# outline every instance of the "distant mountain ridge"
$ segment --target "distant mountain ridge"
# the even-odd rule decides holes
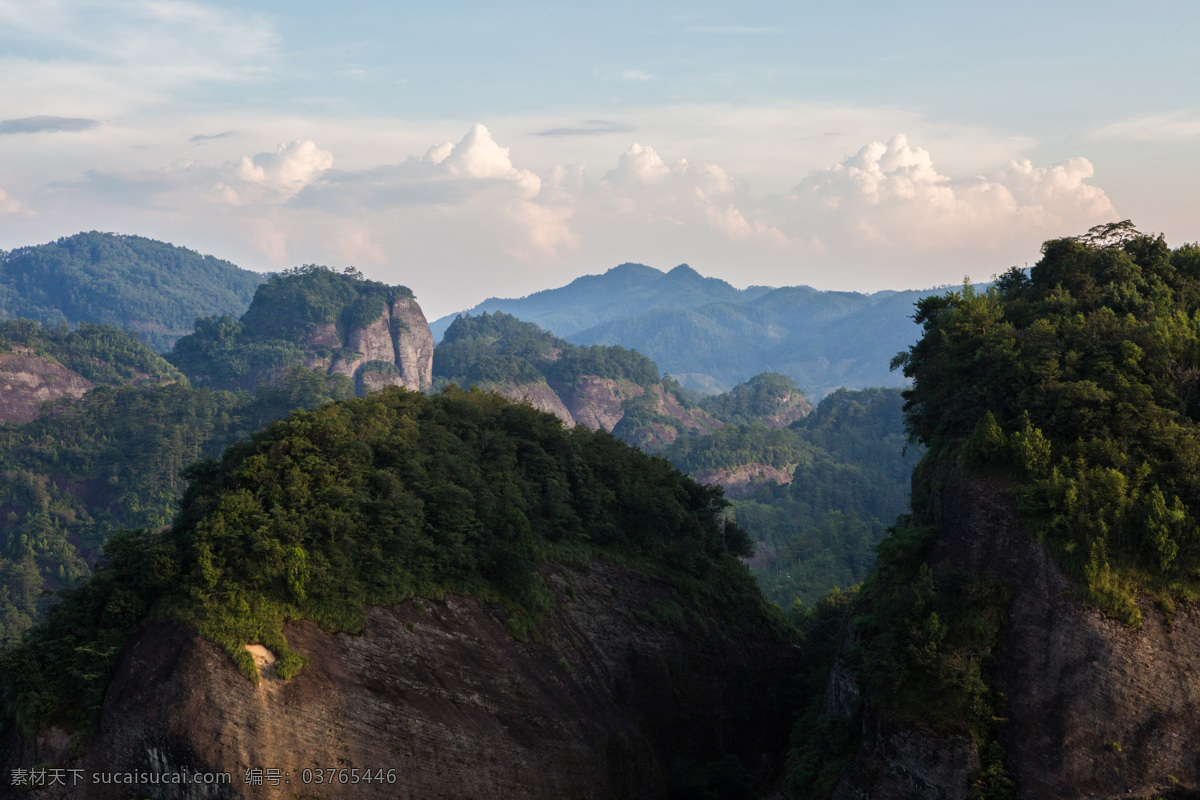
[[[601,275],[583,276],[565,286],[514,299],[490,298],[464,314],[502,312],[536,323],[576,345],[619,345],[646,355],[688,389],[717,394],[762,372],[778,372],[794,378],[808,397],[818,399],[840,387],[902,386],[904,377],[889,370],[890,358],[916,341],[918,330],[911,317],[914,302],[941,289],[863,293],[824,291],[805,286],[775,288],[755,285],[741,291],[721,279],[703,277],[686,264],[665,272],[641,264],[623,264]],[[439,338],[458,313],[438,319],[430,327]]]
[[[27,318],[52,326],[88,323],[112,325],[136,332],[154,351],[165,352],[182,336],[192,332],[196,318],[225,314],[237,316],[245,311],[264,276],[217,258],[149,238],[92,231],[62,238],[49,243],[0,252],[0,319]]]
[[[770,291],[772,287],[752,286],[742,291],[721,279],[704,277],[684,263],[667,272],[637,263],[623,263],[600,275],[583,276],[562,287],[540,291],[517,299],[490,298],[470,309],[445,316],[430,324],[436,340],[440,340],[445,331],[460,313],[473,316],[501,311],[538,325],[564,338],[609,321],[659,309],[697,308],[715,302],[748,302]]]

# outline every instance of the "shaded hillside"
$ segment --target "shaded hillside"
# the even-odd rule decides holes
[[[288,369],[300,366],[350,378],[359,395],[391,384],[417,390],[431,387],[433,343],[427,322],[410,289],[367,280],[351,267],[340,273],[324,266],[306,265],[279,273],[257,289],[251,304],[239,321],[227,316],[197,319],[193,333],[182,338],[167,357],[197,384],[214,388],[255,390],[260,384],[272,382]]]
[[[907,447],[898,389],[842,390],[825,397],[813,412],[785,427],[771,426],[778,417],[767,404],[759,409],[759,418],[739,415],[713,434],[684,436],[660,452],[701,482],[721,485],[732,500],[731,514],[756,539],[756,552],[749,564],[765,595],[786,609],[797,599],[810,606],[835,586],[847,588],[863,581],[874,563],[874,550],[893,520],[908,509],[910,473],[918,458],[919,448]],[[756,383],[786,389],[778,376],[734,388],[733,392],[703,399],[704,407],[715,412],[735,404],[742,408]]]
[[[676,384],[660,376],[656,365],[645,356],[621,347],[577,346],[509,314],[484,314],[478,317],[458,317],[450,327],[435,351],[434,371],[439,383],[482,387],[556,415],[566,425],[580,424],[593,429],[611,432],[642,447],[655,448],[674,440],[682,431],[706,431],[716,429],[721,423],[698,407],[680,398]]]
[[[197,318],[224,314],[237,315],[244,311],[264,276],[239,268],[230,263],[180,247],[141,237],[92,232],[62,238],[48,244],[19,248],[0,255],[0,318],[30,318],[51,326],[87,323],[106,324],[137,332],[150,347],[158,351],[168,350],[178,338],[190,332]]]
[[[920,301],[917,317],[925,336],[895,361],[915,383],[906,394],[907,425],[930,449],[914,477],[913,511],[880,546],[878,567],[849,608],[822,698],[815,700],[805,721],[794,784],[800,793],[835,797],[902,796],[1047,798],[1193,796],[1200,790],[1200,762],[1192,745],[1200,728],[1200,692],[1189,676],[1200,662],[1194,601],[1199,595],[1200,539],[1194,510],[1200,502],[1200,478],[1193,468],[1200,444],[1195,386],[1199,363],[1200,249],[1191,244],[1172,251],[1160,237],[1141,235],[1127,222],[1097,227],[1084,236],[1047,242],[1032,272],[1009,271],[984,293],[970,288]]]
[[[770,287],[755,287],[739,290],[722,280],[703,277],[685,263],[666,273],[641,264],[625,263],[611,269],[602,275],[583,276],[563,287],[541,291],[519,299],[490,298],[461,314],[473,316],[489,313],[504,312],[533,323],[560,336],[566,337],[611,320],[631,317],[653,309],[695,308],[717,302],[745,302],[770,291]],[[439,341],[458,313],[435,320],[430,327]]]
[[[60,403],[55,412],[25,424],[0,424],[0,641],[0,650],[8,647],[56,601],[43,591],[67,588],[90,571],[105,541],[121,528],[159,529],[171,523],[186,484],[180,472],[198,458],[218,456],[228,445],[293,410],[352,395],[348,380],[339,375],[337,380],[299,370],[288,375],[270,391],[252,395],[189,388],[184,382],[146,389],[133,386],[94,388],[77,401]]]
[[[362,796],[396,796],[430,789],[462,793],[499,782],[525,797],[590,797],[598,787],[628,796],[764,792],[774,787],[792,704],[788,685],[798,657],[788,625],[762,597],[738,559],[750,546],[743,530],[721,518],[721,495],[602,432],[563,428],[553,417],[488,393],[448,391],[433,397],[390,390],[291,416],[189,472],[191,483],[175,524],[165,533],[125,533],[108,542],[105,565],[3,659],[0,677],[8,729],[5,763],[26,766],[39,761],[104,770],[228,770],[240,776],[249,765],[274,764],[295,776],[316,757],[344,758],[344,767],[396,767],[395,782],[363,786]],[[311,787],[318,796],[345,796],[345,788]],[[78,792],[81,797],[116,797],[99,786]]]
[[[621,345],[645,353],[685,386],[707,392],[723,391],[754,374],[772,370],[792,377],[808,395],[818,400],[838,387],[897,386],[904,384],[904,376],[889,371],[888,364],[893,354],[914,342],[919,331],[910,319],[914,301],[929,292],[882,292],[870,295],[840,292],[823,292],[803,286],[778,289],[742,303],[719,303],[688,309],[652,310],[630,318],[614,320],[571,335],[569,340],[582,344]]]

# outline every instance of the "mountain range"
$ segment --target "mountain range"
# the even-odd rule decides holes
[[[684,263],[667,272],[628,262],[601,274],[581,277],[564,286],[515,299],[491,298],[466,311],[442,317],[430,325],[435,337],[439,339],[457,316],[501,311],[539,325],[577,345],[618,345],[647,355],[684,387],[709,394],[721,393],[761,372],[778,372],[792,377],[810,398],[819,399],[839,387],[902,386],[905,378],[888,370],[892,356],[915,342],[919,332],[911,319],[913,304],[922,297],[941,292],[937,289],[863,293],[823,291],[804,286],[776,288],[761,286],[738,289],[723,280],[703,276]]]

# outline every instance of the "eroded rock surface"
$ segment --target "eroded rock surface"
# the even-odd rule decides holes
[[[289,643],[308,658],[308,665],[290,682],[275,678],[268,653],[255,655],[264,677],[257,687],[243,678],[223,651],[191,634],[162,623],[148,623],[128,646],[105,699],[100,731],[79,762],[88,770],[226,770],[234,776],[231,788],[208,796],[269,798],[328,797],[554,798],[667,797],[669,773],[682,759],[701,766],[732,752],[769,787],[782,771],[794,700],[789,693],[798,653],[789,643],[727,623],[689,621],[686,630],[654,622],[645,612],[654,599],[692,606],[666,585],[594,563],[588,574],[570,571],[550,575],[560,607],[541,644],[523,644],[508,636],[496,610],[462,597],[370,609],[363,635],[326,634],[307,621],[286,626]],[[304,784],[304,769],[394,769],[396,783]],[[277,768],[289,775],[290,785],[245,787],[246,769]],[[69,797],[127,799],[128,791],[87,785]],[[21,760],[50,759],[54,754],[27,744]],[[141,786],[138,796],[175,797],[165,787]],[[69,796],[44,790],[34,798]]]
[[[23,348],[17,348],[15,352],[0,354],[0,420],[15,422],[29,422],[37,417],[43,403],[65,397],[77,399],[95,386],[92,382],[59,364],[35,355]]]

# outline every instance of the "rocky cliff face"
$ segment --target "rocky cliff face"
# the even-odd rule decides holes
[[[736,499],[747,497],[764,485],[786,485],[791,483],[793,475],[790,469],[780,469],[764,463],[752,462],[729,469],[705,470],[692,474],[697,481],[706,484],[723,486],[727,498]]]
[[[248,797],[644,798],[667,797],[670,782],[703,773],[705,767],[733,753],[760,788],[773,786],[779,775],[793,707],[789,689],[799,653],[786,642],[693,615],[691,604],[666,585],[593,562],[590,571],[551,573],[559,608],[538,644],[522,644],[508,636],[494,608],[462,597],[370,609],[363,635],[327,634],[311,623],[290,623],[286,637],[309,661],[299,675],[286,683],[274,676],[271,653],[257,647],[261,685],[250,684],[215,645],[166,624],[148,623],[128,646],[105,698],[100,731],[73,761],[66,733],[51,731],[34,743],[10,744],[7,763],[23,766],[41,761],[93,771],[231,772],[233,785],[224,788],[141,785],[137,795],[155,798]],[[46,789],[27,796],[128,799],[131,789],[88,782],[68,792]],[[383,770],[384,780],[342,786],[336,769]],[[247,769],[280,769],[280,785],[246,786]],[[317,770],[333,770],[333,782],[316,783]],[[678,618],[655,612],[656,605],[683,611]],[[6,779],[0,797],[12,795]]]
[[[77,399],[94,386],[92,382],[61,365],[35,355],[28,348],[14,347],[13,352],[0,354],[0,420],[14,422],[29,422],[39,415],[41,404],[64,397]]]
[[[1018,799],[1034,799],[1200,797],[1200,616],[1194,607],[1179,608],[1170,620],[1147,600],[1139,602],[1145,624],[1138,630],[1107,618],[1078,599],[1078,592],[1043,547],[1019,528],[1015,499],[996,484],[955,474],[946,478],[933,503],[939,531],[928,561],[936,577],[964,571],[996,577],[1011,587],[1010,621],[999,654],[999,681],[1007,699],[1001,738]],[[869,696],[859,753],[834,795],[839,798],[926,797],[967,798],[969,773],[978,766],[978,754],[966,737],[936,738],[912,729],[891,728],[870,711]],[[830,698],[851,696],[860,689],[853,675],[840,674],[836,666],[830,681]]]
[[[434,342],[428,324],[418,304],[410,298],[396,298],[379,318],[365,325],[348,328],[342,337],[333,323],[316,325],[303,342],[309,352],[304,364],[310,368],[326,369],[329,374],[344,374],[352,379],[357,393],[361,395],[393,385],[416,391],[431,389]],[[331,351],[334,355],[321,355]]]

